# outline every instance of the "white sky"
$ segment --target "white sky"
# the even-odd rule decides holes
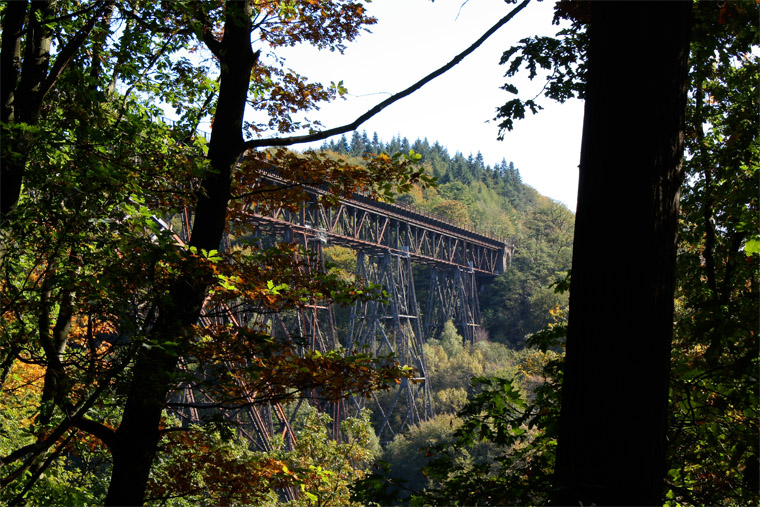
[[[498,65],[502,52],[524,37],[535,34],[552,35],[560,28],[551,25],[554,2],[548,0],[538,3],[534,0],[463,62],[410,96],[392,105],[360,127],[371,137],[375,130],[385,143],[398,134],[411,140],[427,137],[431,144],[437,140],[453,155],[458,151],[466,155],[482,151],[486,164],[494,165],[502,160],[513,161],[524,181],[542,193],[575,209],[583,111],[583,103],[575,99],[562,105],[544,100],[545,110],[515,122],[515,130],[507,133],[503,141],[497,141],[498,128],[493,119],[496,108],[513,97],[498,87],[504,84],[506,67]],[[400,91],[449,61],[468,46],[514,7],[499,0],[412,0],[374,0],[367,10],[379,20],[368,33],[348,45],[344,55],[318,51],[306,46],[277,52],[287,59],[287,66],[315,81],[325,84],[342,80],[350,95],[347,99],[323,106],[321,111],[308,116],[320,120],[326,129],[347,124],[390,94]],[[522,98],[532,98],[543,85],[543,81],[531,82],[520,76],[515,83]]]

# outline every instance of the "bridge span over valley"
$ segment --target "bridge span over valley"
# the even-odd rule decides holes
[[[246,219],[254,226],[254,239],[264,245],[279,241],[299,243],[316,254],[312,269],[323,269],[322,252],[327,245],[338,245],[356,252],[356,279],[383,286],[389,295],[386,301],[357,302],[348,311],[324,304],[308,305],[285,315],[265,316],[272,336],[301,337],[315,349],[324,350],[342,347],[348,350],[362,349],[378,355],[393,353],[399,362],[414,367],[419,374],[413,382],[403,381],[394,392],[375,395],[372,401],[352,399],[338,403],[323,403],[321,409],[332,412],[337,437],[339,422],[346,413],[370,405],[375,415],[377,436],[386,441],[404,429],[434,415],[429,386],[436,380],[428,377],[423,342],[438,336],[445,322],[451,319],[466,342],[478,341],[481,320],[478,296],[480,286],[508,269],[515,248],[503,240],[466,228],[407,206],[375,201],[361,195],[355,195],[333,207],[322,207],[318,198],[327,192],[319,188],[305,187],[310,199],[295,212],[284,208],[262,210],[256,207],[248,209]],[[276,432],[295,440],[282,407],[275,405],[250,409],[250,421],[255,429],[257,445],[265,450]],[[235,309],[225,317],[243,323],[263,318],[252,309]],[[274,174],[266,176],[276,184],[287,184]]]

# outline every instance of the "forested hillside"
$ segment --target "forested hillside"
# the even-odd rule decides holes
[[[552,284],[565,276],[570,267],[574,216],[565,206],[544,196],[522,182],[519,169],[505,159],[492,165],[486,163],[481,153],[467,155],[457,152],[453,156],[437,142],[430,143],[426,138],[412,142],[405,138],[395,137],[388,142],[382,141],[376,133],[370,138],[366,132],[353,132],[349,139],[345,136],[323,144],[321,150],[359,162],[365,154],[408,152],[412,150],[422,156],[422,163],[429,175],[436,177],[437,185],[425,188],[416,186],[408,193],[397,196],[397,202],[431,213],[465,227],[501,238],[515,246],[516,250],[509,270],[482,288],[480,297],[481,309],[488,340],[522,349],[526,335],[538,331],[551,321],[551,312],[564,311],[568,298],[554,291]]]
[[[372,116],[451,68],[531,2],[494,2],[498,22],[452,61],[348,123],[323,129],[320,106],[347,93],[341,82],[322,85],[287,67],[281,50],[301,44],[339,53],[376,22],[370,1],[334,0],[145,2],[136,0],[0,2],[0,471],[0,505],[324,505],[568,505],[572,504],[759,505],[758,320],[760,269],[760,31],[758,2],[557,2],[557,17],[571,21],[555,37],[531,36],[505,51],[506,91],[517,96],[496,110],[503,134],[544,100],[586,99],[589,129],[584,129],[578,216],[524,184],[514,165],[449,151],[426,140],[382,139],[355,130]],[[506,272],[481,286],[482,332],[467,342],[451,320],[419,347],[427,359],[425,378],[394,355],[318,342],[316,330],[287,332],[285,323],[338,306],[329,323],[341,335],[354,305],[387,304],[388,292],[357,277],[357,254],[316,236],[293,243],[287,222],[265,241],[252,213],[293,210],[315,202],[302,185],[324,190],[317,203],[324,209],[355,193],[406,204],[512,243],[516,251]],[[378,420],[404,416],[361,400],[385,399],[411,408],[414,394],[397,388],[424,385],[435,407],[389,436],[375,431]],[[533,78],[545,71],[544,97],[524,100],[510,79],[523,69]],[[646,472],[649,501],[634,501],[627,472]],[[327,140],[320,151],[301,152],[296,147]],[[562,460],[563,441],[578,446]],[[425,280],[425,267],[416,266],[413,279]],[[586,318],[573,317],[580,297]],[[575,475],[577,492],[562,475]],[[332,264],[322,264],[312,245]],[[616,496],[595,496],[606,488]],[[197,133],[208,122],[208,137]]]

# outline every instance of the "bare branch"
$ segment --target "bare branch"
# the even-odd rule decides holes
[[[101,440],[105,444],[110,447],[112,447],[115,436],[114,430],[103,424],[83,416],[81,418],[74,420],[73,426],[90,434]]]
[[[530,2],[530,0],[524,0],[504,17],[482,35],[479,39],[449,62],[404,90],[395,94],[381,102],[349,124],[320,132],[311,134],[284,138],[272,138],[251,140],[244,143],[244,149],[278,146],[288,146],[322,140],[337,135],[342,134],[356,130],[359,126],[392,104],[416,91],[429,82],[451,69],[479,47],[492,35],[508,22]]]

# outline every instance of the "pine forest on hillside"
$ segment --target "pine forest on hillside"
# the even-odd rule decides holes
[[[494,104],[497,137],[506,138],[526,115],[538,115],[547,101],[585,100],[577,213],[524,184],[508,153],[496,164],[477,154],[450,153],[426,131],[417,140],[366,134],[363,123],[398,100],[414,101],[426,84],[452,69],[534,1],[463,2],[494,13],[494,26],[446,64],[379,102],[347,125],[323,125],[319,106],[347,95],[343,81],[324,86],[289,68],[280,51],[300,44],[340,54],[376,22],[370,0],[201,0],[157,2],[130,0],[20,0],[0,3],[0,390],[0,502],[4,505],[298,506],[429,505],[758,505],[760,501],[758,310],[760,274],[760,2],[632,2],[560,0],[555,5],[556,36],[530,36],[503,50],[505,104]],[[316,236],[299,245],[280,223],[283,239],[262,238],[251,211],[299,213],[307,203],[323,210],[339,208],[342,197],[358,195],[395,203],[502,240],[515,249],[505,272],[479,279],[481,325],[465,340],[461,322],[443,321],[419,347],[424,357],[426,378],[397,354],[373,353],[365,347],[317,347],[316,333],[287,334],[279,328],[329,310],[329,326],[341,340],[348,336],[355,308],[392,307],[388,287],[363,279],[357,252]],[[431,266],[408,263],[419,300],[434,294]],[[433,407],[415,420],[407,419],[423,384]],[[519,74],[541,83],[539,96],[517,88]]]
[[[363,155],[374,153],[407,153],[411,150],[420,155],[423,167],[437,182],[436,186],[424,188],[416,186],[408,193],[397,196],[396,201],[442,218],[455,224],[494,236],[517,247],[509,272],[484,286],[480,299],[487,339],[521,349],[528,334],[537,332],[567,310],[567,296],[556,293],[552,285],[565,276],[570,267],[574,217],[566,207],[540,194],[522,182],[518,168],[505,159],[492,166],[485,163],[482,154],[464,156],[461,152],[452,156],[437,142],[430,144],[427,139],[413,141],[397,137],[386,143],[375,133],[370,140],[366,132],[353,132],[349,141],[346,136],[324,143],[321,149],[339,156],[350,157],[360,162]]]

